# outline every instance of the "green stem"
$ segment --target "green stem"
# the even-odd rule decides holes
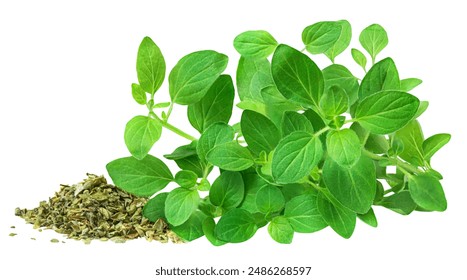
[[[329,126],[327,126],[318,131],[314,133],[314,136],[317,137],[324,133],[325,132],[331,129]]]
[[[172,102],[170,102],[170,105],[167,112],[167,122],[172,112],[174,103]]]
[[[167,122],[162,121],[154,112],[150,112],[150,115],[161,123],[163,127],[164,127],[175,133],[180,136],[183,137],[188,140],[192,141],[197,140],[197,138],[183,131]]]
[[[407,172],[407,171],[411,172],[415,174],[420,174],[418,173],[423,172],[421,170],[408,164],[397,158],[392,158],[380,156],[366,150],[367,149],[362,149],[364,154],[372,159],[377,160],[387,160],[397,167],[404,173],[407,175],[411,175],[405,172]]]

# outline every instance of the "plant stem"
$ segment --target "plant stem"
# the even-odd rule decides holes
[[[380,156],[368,151],[365,149],[363,149],[363,153],[369,157],[375,160],[387,160],[397,167],[401,169],[401,171],[405,173],[409,171],[415,174],[418,174],[423,171],[415,167],[408,164],[397,158],[392,158]]]
[[[319,136],[325,132],[331,129],[329,126],[327,126],[323,128],[315,133],[314,134],[315,137],[318,137]]]
[[[170,102],[170,105],[167,112],[167,122],[172,112],[174,103],[172,102]]]
[[[150,112],[150,115],[161,123],[163,127],[164,127],[175,133],[180,136],[183,137],[188,140],[192,141],[197,140],[197,138],[189,134],[174,126],[167,122],[162,121],[154,112]]]

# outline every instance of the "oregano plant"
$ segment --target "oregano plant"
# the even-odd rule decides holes
[[[224,73],[228,63],[228,56],[211,50],[197,51],[182,57],[166,76],[165,60],[159,47],[147,36],[139,47],[136,66],[138,82],[131,86],[134,100],[147,108],[146,112],[131,119],[126,125],[124,139],[131,156],[114,160],[107,165],[108,173],[118,187],[135,195],[150,198],[143,211],[144,216],[153,221],[164,219],[173,231],[186,241],[192,241],[204,235],[214,245],[243,242],[251,238],[259,228],[266,227],[271,237],[279,243],[291,243],[295,233],[312,233],[330,226],[340,237],[349,238],[354,231],[357,218],[370,226],[377,227],[374,207],[383,207],[405,216],[415,211],[445,211],[448,205],[440,182],[442,175],[432,167],[431,160],[437,151],[450,141],[450,135],[444,133],[425,137],[417,119],[428,107],[428,101],[421,101],[409,92],[421,83],[421,79],[411,78],[401,79],[394,61],[391,57],[377,59],[388,43],[387,33],[379,24],[373,24],[364,29],[358,37],[361,47],[348,50],[352,35],[351,26],[347,20],[318,22],[305,28],[302,34],[303,45],[296,48],[278,42],[269,32],[261,30],[248,31],[236,36],[233,45],[240,55],[235,79]],[[181,170],[170,170],[162,160],[148,153],[162,135],[163,130],[169,130],[186,139],[186,144],[165,155],[165,160],[174,161]],[[187,124],[171,124],[170,117],[174,105],[187,106],[187,119],[200,135],[192,136],[180,129]],[[335,62],[340,54],[350,55],[362,70],[363,76],[354,75],[349,68]],[[236,93],[241,101],[235,106],[243,110],[239,124],[230,122]],[[158,92],[167,76],[170,102],[162,102]],[[313,55],[324,55],[329,58],[331,64],[319,67],[313,60]],[[169,191],[163,191],[171,183],[176,187]]]

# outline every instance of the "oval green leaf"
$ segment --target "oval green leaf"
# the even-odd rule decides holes
[[[224,171],[213,183],[210,190],[209,195],[210,200],[213,205],[221,207],[227,210],[237,207],[242,201],[244,197],[244,190],[245,192],[244,183],[241,174],[238,172]]]
[[[380,61],[373,66],[368,72],[363,79],[360,86],[359,91],[359,98],[362,99],[366,97],[374,94],[381,91],[388,90],[400,90],[401,86],[398,71],[393,60],[391,58],[387,58]]]
[[[142,41],[139,47],[137,57],[137,62],[136,66],[138,79],[140,85],[143,90],[151,94],[153,94],[159,89],[163,82],[165,76],[166,66],[164,58],[158,46],[153,42],[151,38],[145,37]]]
[[[425,160],[429,161],[434,154],[450,141],[452,135],[443,133],[441,134],[437,134],[430,137],[426,139],[423,143],[422,148],[423,146],[424,158]]]
[[[133,83],[132,86],[132,94],[133,98],[137,103],[141,105],[145,105],[147,101],[147,98],[146,93],[142,88],[140,85]]]
[[[349,45],[351,40],[352,35],[352,31],[350,23],[346,20],[340,20],[336,22],[341,25],[341,29],[340,34],[338,38],[332,46],[332,47],[325,51],[325,55],[334,63],[335,57],[336,57],[344,51],[346,50]]]
[[[366,72],[366,69],[367,59],[363,53],[359,50],[354,48],[351,49],[351,54],[354,60],[358,65],[362,67],[365,72]]]
[[[264,150],[267,154],[274,149],[278,143],[280,139],[280,135],[279,131],[272,121],[266,117],[256,112],[248,110],[244,110],[241,119],[241,127],[242,133],[248,145],[248,147],[254,154],[258,155]]]
[[[253,31],[247,31],[240,34],[234,39],[234,47],[242,56],[247,57],[265,58],[272,54],[278,43],[270,33],[266,31],[262,30],[255,30]]]
[[[430,211],[445,211],[447,208],[447,203],[443,189],[441,184],[438,179],[432,176],[424,174],[410,176],[408,184],[410,193],[415,203],[424,209]]]
[[[360,140],[358,136],[353,130],[349,129],[341,129],[343,130],[333,131],[328,134],[326,143],[328,155],[338,164],[345,167],[349,167],[352,166],[360,159],[362,146]]]
[[[148,220],[152,222],[156,222],[158,219],[163,218],[165,219],[165,202],[168,195],[168,193],[163,192],[165,193],[160,193],[158,194],[154,197],[147,201],[143,208],[143,214]]]
[[[307,193],[293,198],[286,203],[285,208],[284,215],[287,219],[295,232],[306,233],[310,233],[318,231],[326,227],[327,225],[319,211],[317,203],[317,198],[316,194]]]
[[[288,111],[286,112],[285,112],[282,119],[281,126],[282,136],[284,137],[292,133],[297,131],[301,131],[311,133],[315,132],[314,131],[313,127],[310,121],[303,115],[297,112],[293,111]]]
[[[294,231],[287,218],[286,218],[282,216],[277,216],[272,219],[268,226],[268,231],[272,239],[279,243],[284,244],[288,244],[292,243],[293,238],[294,234]]]
[[[177,226],[181,225],[187,221],[197,208],[200,201],[200,198],[197,190],[191,190],[183,188],[176,188],[170,192],[166,200],[165,207],[165,213],[167,220],[167,222],[173,226]]]
[[[252,237],[256,232],[258,228],[256,221],[252,214],[245,210],[241,209],[232,209],[223,215],[218,222],[214,232],[216,237],[221,240],[232,243],[238,243],[246,241]]]
[[[206,160],[206,156],[208,152],[218,145],[233,141],[235,135],[234,130],[232,127],[224,123],[215,123],[209,127],[202,133],[200,137],[197,145],[196,150],[200,159],[204,161]]]
[[[206,157],[208,162],[222,169],[232,171],[241,171],[246,169],[250,167],[254,164],[254,160],[251,154],[248,149],[240,145],[236,142],[229,142],[218,145],[209,151]]]
[[[281,191],[278,187],[272,185],[268,185],[261,188],[256,194],[256,204],[257,208],[261,213],[268,214],[274,212],[280,211],[284,207],[285,203],[285,199]]]
[[[178,236],[182,239],[186,241],[192,241],[201,237],[204,235],[203,227],[203,223],[207,216],[200,211],[196,211],[191,215],[187,221],[182,224],[178,226],[172,226],[170,229]]]
[[[373,64],[377,55],[387,46],[388,42],[388,37],[386,32],[383,27],[378,24],[372,24],[363,30],[359,36],[359,40],[363,48],[369,53],[372,58]]]
[[[348,209],[343,206],[338,202],[334,200],[332,202],[321,193],[319,193],[317,201],[319,211],[323,218],[326,222],[335,232],[341,236],[346,239],[350,238],[354,231],[356,224],[356,213]]]
[[[306,50],[312,54],[317,54],[324,53],[333,47],[339,39],[341,35],[343,27],[340,22],[328,21],[324,21],[316,23],[305,28],[302,33],[302,40],[306,47]],[[348,37],[348,34],[345,34],[345,37]]]
[[[126,126],[124,136],[125,143],[128,149],[133,156],[138,159],[142,159],[148,154],[152,147],[159,139],[161,135],[162,131],[162,124],[158,121],[152,118],[145,116],[136,116],[129,121]]]

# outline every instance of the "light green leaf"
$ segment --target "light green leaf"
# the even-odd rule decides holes
[[[248,149],[240,145],[236,142],[228,142],[216,146],[207,153],[206,157],[208,162],[222,169],[232,171],[239,171],[244,170],[250,167],[254,164],[254,160],[251,154]]]
[[[186,241],[192,241],[203,236],[204,235],[203,228],[203,221],[208,217],[200,211],[196,211],[189,217],[187,221],[182,224],[178,226],[172,226],[170,229],[179,237]]]
[[[132,94],[133,98],[137,103],[141,105],[145,105],[147,101],[147,97],[145,92],[140,85],[133,83],[132,86]]]
[[[158,46],[153,42],[151,38],[145,37],[142,41],[138,49],[136,69],[139,83],[142,89],[148,93],[153,94],[159,89],[163,82],[165,76],[166,66],[164,58]]]
[[[311,123],[305,116],[294,111],[289,111],[284,113],[282,120],[281,125],[282,136],[284,137],[296,131],[302,131],[310,133],[313,133],[314,131],[313,127],[312,127]]]
[[[172,101],[178,104],[186,105],[195,103],[202,99],[212,85],[226,68],[227,67],[228,57],[222,54],[209,50],[194,52],[183,57],[175,66],[169,75],[169,91]]]
[[[168,193],[163,192],[165,193],[160,193],[158,194],[154,197],[147,201],[143,208],[143,216],[147,218],[148,220],[152,222],[156,222],[158,219],[163,218],[165,219],[165,202],[168,195]]]
[[[158,103],[154,104],[153,108],[159,109],[160,108],[166,108],[170,106],[171,102],[160,102],[162,103]]]
[[[394,91],[383,91],[369,96],[362,100],[356,109],[355,116],[360,124],[366,129],[375,134],[388,134],[394,132],[403,127],[413,118],[419,106],[419,100],[414,96],[404,92]]]
[[[250,57],[265,58],[272,54],[278,43],[271,34],[266,31],[262,30],[256,30],[254,31],[248,31],[244,32],[237,36],[234,40],[234,47],[242,56],[246,57]]]
[[[365,72],[366,72],[366,69],[367,59],[363,53],[359,50],[354,48],[351,49],[351,54],[354,60],[358,65],[362,67]]]
[[[234,138],[234,131],[232,127],[224,123],[215,123],[206,129],[201,135],[198,142],[196,150],[198,154],[200,159],[204,161],[206,160],[206,156],[209,151],[218,145],[224,143],[231,142]]]
[[[167,220],[167,222],[173,226],[178,226],[186,222],[195,211],[200,203],[200,198],[197,190],[191,190],[183,188],[177,188],[172,190],[167,197],[165,205],[165,213]]]
[[[268,153],[275,148],[280,139],[280,135],[279,131],[275,125],[266,117],[258,113],[248,110],[244,110],[241,119],[241,127],[244,138],[248,145],[248,147],[254,154],[259,155],[263,151]]]
[[[332,117],[337,116],[347,111],[349,104],[349,98],[347,94],[341,87],[337,86],[333,86],[328,89],[322,97],[320,101],[320,106],[322,110],[327,116]]]
[[[386,153],[389,149],[389,143],[387,139],[386,139],[384,135],[380,135],[374,134],[369,133],[368,137],[367,137],[365,145],[365,149],[376,154],[382,154]]]
[[[115,185],[127,192],[137,196],[145,197],[149,197],[166,187],[173,179],[173,177],[170,171],[164,162],[150,155],[141,160],[138,160],[132,157],[121,158],[113,161],[107,164],[106,168]]]
[[[358,98],[358,92],[359,88],[358,79],[345,67],[341,65],[337,64],[333,64],[323,69],[322,71],[326,87],[328,89],[334,86],[337,86],[343,89],[346,93],[348,97],[350,105],[355,103]]]
[[[414,211],[417,206],[411,196],[409,192],[409,191],[404,190],[390,196],[384,197],[378,204],[393,211],[402,215],[408,215],[412,212]]]
[[[445,211],[447,208],[447,203],[443,189],[438,179],[432,176],[424,174],[420,174],[418,175],[410,176],[408,184],[410,193],[415,203],[426,210],[431,211]]]
[[[278,187],[272,185],[268,185],[261,188],[256,194],[256,204],[257,208],[261,213],[268,214],[274,212],[280,211],[284,207],[285,203],[285,199],[281,191]]]
[[[359,219],[367,224],[372,227],[377,227],[378,224],[377,219],[374,212],[372,208],[370,208],[370,209],[367,213],[363,214],[357,214],[357,216]]]
[[[277,48],[273,55],[271,67],[272,75],[275,83],[279,91],[288,99],[308,108],[312,106],[318,107],[324,88],[324,83],[323,76],[320,69],[318,67],[309,57],[299,51],[281,43]]]
[[[328,155],[338,164],[345,167],[349,167],[352,166],[360,159],[362,146],[360,140],[358,136],[353,130],[349,129],[341,129],[343,130],[333,131],[328,134],[326,143]]]
[[[241,209],[232,209],[224,214],[219,220],[214,232],[216,237],[221,240],[232,243],[238,243],[246,241],[252,237],[256,232],[258,228],[256,221],[252,214],[245,210]]]
[[[295,232],[306,233],[310,233],[318,231],[326,227],[327,225],[323,218],[318,210],[317,202],[317,198],[316,194],[311,193],[307,193],[293,198],[288,202],[286,203],[284,215],[287,219]]]
[[[328,21],[324,21],[316,23],[305,28],[302,33],[302,40],[306,47],[306,50],[312,54],[317,54],[324,53],[333,47],[339,39],[341,35],[343,26],[340,22]]]
[[[271,74],[271,67],[270,63],[266,58],[262,59],[249,58],[241,57],[239,61],[237,70],[236,75],[236,81],[239,99],[243,101],[248,100],[263,101],[261,94],[261,90],[266,87],[274,85]]]
[[[197,182],[198,175],[194,172],[190,170],[180,170],[175,176],[174,181],[181,187],[189,189],[195,186]]]
[[[136,116],[129,121],[126,126],[124,136],[125,143],[128,149],[133,156],[138,159],[143,159],[148,153],[151,149],[154,144],[160,138],[162,130],[162,124],[158,121],[149,117],[145,116]]]
[[[424,113],[428,107],[429,106],[429,102],[427,101],[420,101],[420,104],[418,109],[414,117],[412,118],[415,119],[416,119]]]
[[[422,82],[422,80],[417,78],[407,78],[402,80],[401,81],[401,90],[408,92],[410,91],[421,84]]]
[[[310,173],[311,170],[318,164],[322,157],[323,153],[323,149],[320,139],[306,132],[297,131],[292,133],[281,140],[277,146],[272,161],[272,174],[277,183],[284,184],[297,182]]]
[[[424,138],[422,130],[420,125],[417,120],[412,120],[403,128],[396,132],[395,139],[399,140],[403,144],[404,150],[398,155],[403,159],[415,165],[420,166],[424,165],[424,157],[423,142]]]
[[[321,215],[328,225],[337,233],[341,236],[346,239],[350,238],[354,231],[356,223],[356,213],[346,208],[334,199],[332,202],[321,193],[319,193],[317,201],[318,208]]]
[[[428,138],[423,142],[423,146],[424,158],[425,160],[429,161],[434,154],[450,141],[452,135],[443,133],[441,134],[437,134],[432,136]]]
[[[329,48],[326,52],[325,50],[325,54],[334,64],[335,57],[336,57],[344,51],[346,50],[349,45],[351,40],[352,35],[352,31],[350,23],[346,20],[340,20],[336,22],[341,25],[341,29],[340,34],[338,38],[331,48]]]
[[[238,172],[224,171],[213,183],[210,190],[209,194],[210,200],[213,205],[221,207],[227,210],[237,207],[242,201],[244,197],[244,183],[241,174]]]
[[[387,46],[388,42],[388,37],[386,32],[383,27],[377,24],[372,24],[363,30],[359,36],[359,40],[363,48],[369,53],[372,58],[373,64],[374,64],[376,56]]]
[[[217,122],[221,122],[228,123],[231,117],[235,92],[232,80],[229,75],[221,75],[209,89],[202,99],[196,103],[188,105],[188,118],[192,126],[201,133],[211,125]]]
[[[213,218],[212,218],[209,217],[205,219],[202,225],[202,227],[204,234],[210,243],[215,246],[221,246],[225,244],[226,244],[226,242],[218,239],[215,235],[215,230],[216,224]]]
[[[359,91],[359,95],[360,99],[367,97],[381,91],[388,90],[400,90],[401,86],[400,85],[399,75],[396,66],[391,58],[386,58],[375,64],[368,72],[363,79],[360,86]]]
[[[165,158],[175,161],[178,166],[183,170],[190,170],[196,173],[200,179],[202,178],[207,167],[205,161],[200,159],[197,154],[196,147],[197,149],[197,141],[193,141],[193,142],[187,145],[181,146],[174,150],[173,154],[164,155]]]
[[[279,243],[286,244],[288,244],[292,243],[293,238],[294,234],[294,231],[287,218],[286,218],[282,216],[277,216],[272,219],[268,226],[268,231],[273,240],[274,240]]]

